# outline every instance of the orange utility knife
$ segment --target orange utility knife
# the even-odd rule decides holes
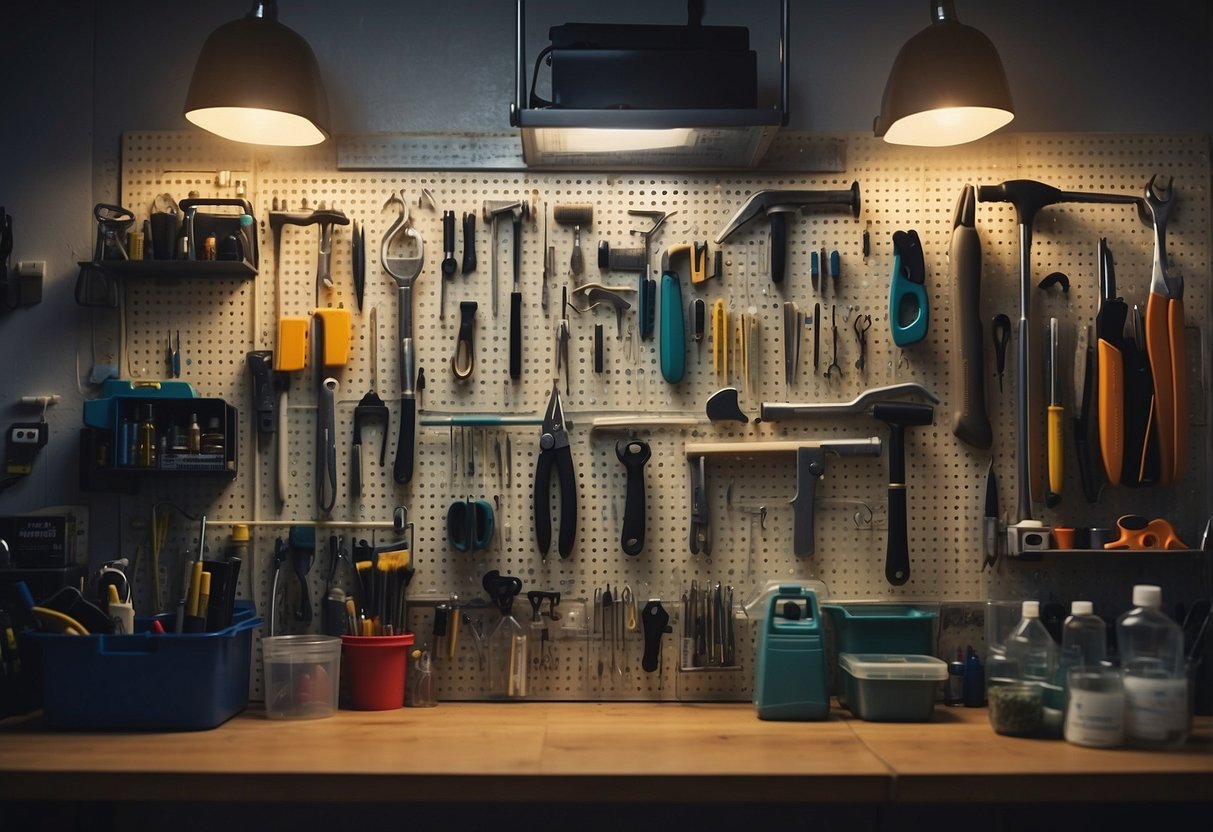
[[[1173,196],[1170,176],[1164,181],[1156,174],[1148,181],[1139,209],[1143,221],[1154,228],[1154,258],[1145,318],[1146,343],[1154,386],[1154,407],[1152,421],[1157,432],[1159,464],[1158,485],[1168,485],[1182,479],[1187,443],[1188,404],[1187,400],[1182,278],[1168,276],[1165,241],[1166,225]]]
[[[1111,486],[1120,485],[1124,458],[1124,371],[1121,345],[1127,314],[1127,305],[1116,294],[1114,266],[1106,238],[1100,238],[1098,248],[1098,267],[1102,301],[1096,319],[1098,374],[1098,396],[1099,444],[1105,472]]]

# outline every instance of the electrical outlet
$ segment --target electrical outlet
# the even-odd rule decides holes
[[[33,471],[33,463],[40,449],[48,443],[48,426],[45,421],[35,423],[13,423],[7,431],[7,445],[5,459],[5,473],[9,475],[27,475]]]

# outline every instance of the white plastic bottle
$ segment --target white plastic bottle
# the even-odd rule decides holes
[[[1055,643],[1039,619],[1039,601],[1022,601],[1021,620],[1006,641],[1007,660],[1014,663],[1021,681],[1033,683],[1049,683],[1054,677],[1057,660]]]
[[[1106,660],[1106,626],[1102,618],[1094,615],[1092,601],[1073,601],[1071,608],[1071,615],[1066,618],[1063,627],[1062,642],[1058,665],[1058,683],[1064,687],[1066,683],[1066,673],[1073,667],[1097,667]]]
[[[1132,597],[1134,608],[1119,617],[1117,627],[1125,700],[1125,736],[1129,744],[1146,747],[1171,747],[1180,745],[1186,740],[1189,727],[1188,688],[1181,628],[1161,611],[1161,588],[1151,585],[1135,585]]]
[[[1105,666],[1106,650],[1106,627],[1102,619],[1093,614],[1093,604],[1088,601],[1075,601],[1065,622],[1058,666],[1058,684],[1067,690],[1064,723],[1064,738],[1074,744],[1093,747],[1115,747],[1123,744],[1124,698],[1122,682],[1118,671]]]

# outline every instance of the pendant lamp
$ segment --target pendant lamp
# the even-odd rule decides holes
[[[931,25],[914,36],[902,47],[895,60],[883,95],[881,111],[874,124],[875,135],[892,144],[927,146],[951,146],[976,140],[1011,122],[1014,113],[1008,81],[997,51],[992,43],[983,33],[957,20],[952,0],[930,0]]]
[[[247,16],[220,26],[206,40],[197,61],[185,103],[184,116],[192,123],[224,138],[247,143],[287,146],[315,145],[324,141],[329,135],[329,108],[316,57],[307,42],[297,33],[278,22],[277,2],[255,3]]]

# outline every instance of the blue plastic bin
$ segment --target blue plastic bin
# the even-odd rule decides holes
[[[843,605],[825,604],[821,608],[829,617],[835,634],[838,653],[871,654],[908,654],[929,655],[933,653],[933,631],[936,613],[909,605],[880,603]]]
[[[231,626],[215,632],[154,634],[146,631],[123,635],[70,635],[51,633],[29,633],[41,655],[44,723],[50,727],[74,728],[154,730],[201,730],[216,727],[247,707],[253,631],[262,624],[252,601],[237,601]],[[168,628],[172,614],[158,617]],[[151,619],[141,619],[137,625],[150,626]]]

